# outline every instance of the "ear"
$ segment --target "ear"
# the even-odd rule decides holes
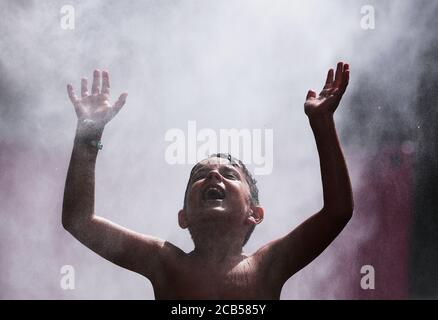
[[[188,227],[188,223],[185,210],[183,209],[178,212],[178,222],[180,227],[184,229],[186,229]]]
[[[256,225],[261,223],[264,217],[264,211],[262,207],[258,206],[252,206],[251,208],[251,212],[247,219],[247,221],[250,223],[248,224]]]

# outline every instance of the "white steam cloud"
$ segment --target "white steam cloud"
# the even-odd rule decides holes
[[[113,100],[123,91],[129,92],[126,106],[106,128],[103,140],[104,148],[98,157],[96,179],[96,213],[129,228],[166,239],[188,251],[193,247],[189,233],[178,228],[177,219],[191,165],[167,165],[164,156],[168,143],[164,139],[166,131],[172,128],[186,129],[188,121],[194,120],[200,128],[210,128],[217,131],[223,128],[274,129],[274,161],[272,174],[258,177],[261,202],[265,209],[265,221],[257,227],[245,250],[252,252],[267,242],[288,232],[322,206],[322,193],[318,160],[314,139],[302,107],[308,89],[320,90],[327,70],[340,60],[351,64],[351,84],[336,117],[339,130],[347,126],[353,109],[364,105],[353,105],[353,93],[376,89],[387,92],[367,107],[370,113],[377,113],[377,103],[391,106],[408,127],[416,122],[408,101],[416,94],[417,80],[421,71],[417,59],[427,43],[427,21],[432,18],[437,5],[434,1],[424,1],[422,6],[415,1],[304,1],[278,0],[172,1],[2,1],[0,27],[0,211],[0,298],[123,299],[154,299],[152,287],[144,278],[115,266],[99,257],[72,238],[61,226],[61,208],[65,178],[75,130],[75,114],[66,94],[66,84],[71,82],[78,93],[81,76],[91,77],[94,68],[110,71]],[[355,245],[365,240],[371,231],[355,223],[356,231],[342,233],[335,246],[329,249],[306,269],[293,277],[283,288],[282,299],[327,298],[345,297],[343,275],[336,273],[335,262],[339,250],[354,251]],[[345,150],[354,186],[359,186],[360,162],[351,160],[360,140],[342,136],[351,147]],[[60,28],[61,7],[67,4],[74,5],[76,16],[74,31]],[[376,29],[367,31],[361,28],[361,6],[374,5],[376,16]],[[73,265],[76,271],[75,290],[62,290],[60,269],[64,265]],[[379,130],[380,122],[372,122],[369,130]]]

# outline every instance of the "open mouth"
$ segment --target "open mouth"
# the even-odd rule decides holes
[[[210,186],[212,187],[207,187],[204,191],[202,195],[203,200],[208,201],[219,201],[224,199],[225,197],[225,191],[221,188],[217,186]]]

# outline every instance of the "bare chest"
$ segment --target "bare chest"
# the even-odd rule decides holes
[[[275,298],[264,282],[263,276],[258,268],[256,264],[247,259],[233,266],[202,266],[195,264],[188,263],[172,267],[164,273],[165,277],[161,283],[154,283],[155,294],[157,299],[264,299],[271,299]]]

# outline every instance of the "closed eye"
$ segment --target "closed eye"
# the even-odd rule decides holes
[[[193,181],[197,181],[205,177],[204,176],[204,175],[199,174],[199,175],[194,176],[192,179]]]
[[[238,180],[239,178],[240,177],[236,174],[232,172],[225,172],[223,175],[225,178],[234,180]]]

